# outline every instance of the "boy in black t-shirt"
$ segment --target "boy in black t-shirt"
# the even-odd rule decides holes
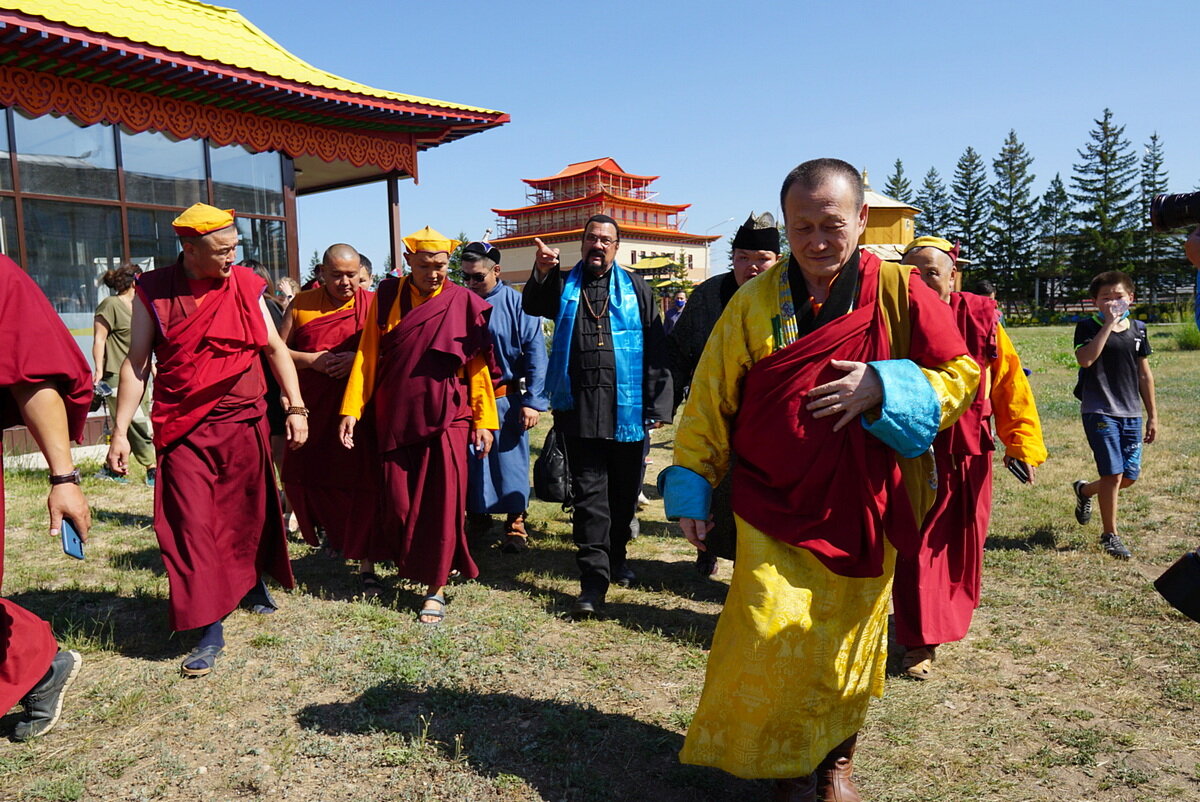
[[[1133,484],[1140,475],[1142,443],[1150,444],[1156,439],[1158,425],[1153,378],[1147,360],[1151,352],[1144,322],[1129,319],[1129,308],[1135,294],[1131,277],[1119,270],[1098,274],[1091,282],[1090,291],[1097,313],[1077,325],[1074,339],[1076,359],[1080,367],[1076,396],[1080,398],[1084,429],[1100,475],[1099,479],[1091,482],[1074,481],[1075,514],[1079,524],[1086,524],[1091,518],[1093,497],[1098,497],[1103,528],[1099,543],[1108,554],[1119,559],[1129,559],[1132,555],[1118,535],[1116,522],[1119,491]],[[1144,432],[1142,425],[1142,403],[1147,411]]]

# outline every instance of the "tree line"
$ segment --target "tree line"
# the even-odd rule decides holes
[[[917,235],[933,235],[960,242],[970,283],[982,278],[992,282],[1002,301],[1052,312],[1085,296],[1090,277],[1105,270],[1123,270],[1135,277],[1140,302],[1171,302],[1191,292],[1194,271],[1182,256],[1182,232],[1160,233],[1150,230],[1148,210],[1152,198],[1169,190],[1163,143],[1155,132],[1145,144],[1140,159],[1108,108],[1094,124],[1066,183],[1057,172],[1040,198],[1034,194],[1033,157],[1012,129],[991,164],[991,180],[983,157],[969,145],[959,158],[948,187],[936,168],[930,167],[915,192],[898,157],[883,193],[921,209],[915,221]]]

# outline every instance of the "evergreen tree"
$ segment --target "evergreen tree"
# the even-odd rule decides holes
[[[1074,215],[1070,197],[1061,179],[1060,174],[1056,174],[1040,201],[1037,214],[1039,235],[1038,240],[1038,275],[1045,287],[1045,293],[1038,299],[1043,306],[1052,310],[1067,297],[1067,293],[1073,288],[1069,285],[1070,271],[1070,256],[1074,233],[1072,223]]]
[[[951,188],[950,230],[953,235],[950,239],[958,239],[962,245],[962,255],[979,265],[985,260],[985,240],[989,209],[986,173],[983,160],[969,145],[957,162]]]
[[[1108,270],[1134,270],[1134,240],[1137,227],[1137,158],[1124,134],[1124,127],[1113,124],[1111,110],[1106,108],[1101,119],[1094,121],[1096,127],[1089,132],[1090,142],[1078,153],[1083,162],[1073,166],[1071,198],[1076,202],[1076,219],[1078,235],[1073,261],[1078,280]]]
[[[914,199],[914,205],[921,210],[915,221],[917,236],[936,236],[945,237],[949,236],[950,218],[950,198],[945,186],[936,168],[931,167],[925,175],[921,185]]]
[[[1173,257],[1179,253],[1179,245],[1174,234],[1153,231],[1150,226],[1149,217],[1150,204],[1154,197],[1168,192],[1168,175],[1165,168],[1162,142],[1155,131],[1146,145],[1141,162],[1140,189],[1140,209],[1142,223],[1136,245],[1138,268],[1142,274],[1141,291],[1147,294],[1152,305],[1158,302],[1160,287],[1165,277],[1171,286],[1176,282],[1167,273],[1178,264],[1178,259]]]
[[[902,159],[896,158],[893,173],[888,177],[884,187],[884,195],[906,203],[912,203],[912,191],[911,184],[905,175]]]
[[[1030,190],[1035,177],[1029,170],[1033,159],[1011,129],[997,157],[992,163],[995,179],[990,189],[988,206],[990,218],[986,226],[986,253],[998,290],[1006,298],[1034,298],[1038,296],[1034,268],[1036,253],[1037,213]]]

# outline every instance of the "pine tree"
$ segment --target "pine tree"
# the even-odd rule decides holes
[[[973,148],[968,146],[956,164],[955,173],[951,186],[951,208],[950,227],[953,237],[961,242],[963,256],[979,265],[986,259],[985,247],[986,227],[989,217],[987,180],[983,160]]]
[[[1060,174],[1056,174],[1040,201],[1037,214],[1039,235],[1038,240],[1038,275],[1045,285],[1045,293],[1039,300],[1045,308],[1053,309],[1065,298],[1070,288],[1068,282],[1070,275],[1070,256],[1074,233],[1072,223],[1074,215],[1070,197],[1061,179]]]
[[[1073,260],[1077,278],[1082,281],[1085,277],[1109,270],[1133,270],[1135,232],[1139,225],[1137,219],[1137,158],[1124,134],[1124,127],[1113,124],[1111,110],[1106,108],[1089,134],[1091,141],[1078,153],[1083,162],[1073,166],[1071,198],[1076,202],[1076,221],[1079,233]]]
[[[1177,237],[1172,234],[1152,231],[1149,221],[1149,207],[1154,197],[1168,192],[1168,175],[1164,165],[1164,154],[1161,140],[1155,131],[1145,146],[1140,169],[1140,208],[1142,224],[1136,244],[1138,269],[1142,276],[1142,292],[1147,292],[1152,305],[1157,303],[1162,280],[1167,277],[1169,285],[1176,283],[1165,274],[1177,265],[1178,259],[1171,258],[1180,252]]]
[[[1019,140],[1014,129],[1010,131],[997,157],[992,163],[995,179],[990,189],[988,206],[990,218],[986,226],[986,253],[998,289],[1004,297],[1026,298],[1038,296],[1034,268],[1036,249],[1037,211],[1030,192],[1035,176],[1029,171],[1033,159]]]
[[[893,173],[888,177],[884,187],[884,195],[906,203],[912,203],[912,191],[911,184],[905,175],[902,160],[897,158],[894,165]]]
[[[931,167],[925,176],[913,202],[916,207],[921,210],[915,221],[917,236],[936,236],[945,237],[949,236],[950,216],[950,199],[945,186],[936,168]]]

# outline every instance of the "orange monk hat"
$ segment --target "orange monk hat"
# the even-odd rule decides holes
[[[446,237],[431,227],[427,226],[413,234],[403,238],[407,250],[411,253],[422,252],[437,253],[442,252],[451,253],[460,245],[461,241]]]
[[[196,203],[185,211],[171,223],[177,236],[184,237],[197,237],[232,226],[234,222],[234,209],[223,210],[203,203]]]

